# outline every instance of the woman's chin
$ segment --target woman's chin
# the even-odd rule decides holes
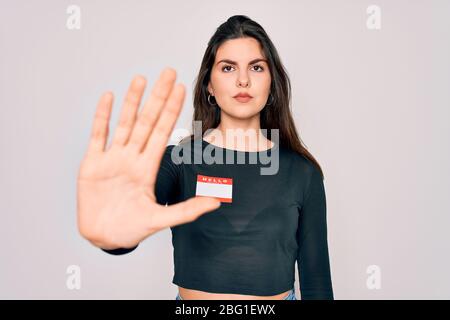
[[[225,111],[230,117],[235,118],[242,120],[249,119],[259,115],[260,111],[259,109],[248,109],[246,110],[241,107],[242,108],[233,108],[233,110],[229,110],[230,112]]]

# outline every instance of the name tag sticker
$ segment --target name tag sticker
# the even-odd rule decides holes
[[[232,201],[232,191],[233,179],[231,178],[200,175],[198,173],[197,177],[196,192],[196,196],[203,196],[214,197],[222,202],[231,203]]]

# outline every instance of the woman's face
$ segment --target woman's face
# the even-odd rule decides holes
[[[212,69],[210,81],[208,85],[208,91],[215,99],[222,112],[224,112],[230,116],[241,119],[247,119],[253,117],[263,109],[269,97],[271,82],[271,77],[268,63],[265,59],[259,43],[256,39],[250,37],[229,40],[223,43],[218,49]],[[241,92],[247,93],[253,97],[248,102],[240,102],[234,96]],[[264,59],[260,61],[254,61],[259,59]],[[213,103],[214,99],[210,98]]]

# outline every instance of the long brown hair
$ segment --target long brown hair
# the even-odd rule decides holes
[[[224,42],[228,40],[247,37],[252,37],[259,41],[270,69],[272,81],[270,91],[273,98],[272,102],[260,111],[260,125],[263,133],[267,132],[269,141],[271,129],[279,129],[279,145],[299,153],[311,161],[319,170],[324,179],[324,174],[319,164],[309,151],[304,147],[296,129],[291,112],[291,86],[289,78],[275,47],[266,32],[258,23],[243,15],[235,15],[219,26],[209,41],[201,63],[200,70],[196,80],[193,98],[193,105],[194,109],[193,120],[202,122],[202,137],[207,129],[217,128],[220,122],[220,109],[217,104],[211,105],[208,100],[208,92],[207,88],[218,48]],[[193,139],[194,133],[180,141],[180,143]]]

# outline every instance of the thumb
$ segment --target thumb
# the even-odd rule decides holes
[[[157,215],[157,217],[154,217],[154,223],[163,228],[170,227],[185,223],[194,221],[200,216],[205,213],[213,211],[217,209],[221,206],[221,202],[216,198],[201,196],[196,196],[190,199],[165,207],[162,213]]]

